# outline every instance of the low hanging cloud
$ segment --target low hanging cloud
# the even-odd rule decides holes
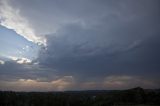
[[[79,89],[100,89],[98,90],[105,89],[128,89],[134,87],[138,87],[138,86],[146,88],[157,88],[160,86],[157,86],[159,82],[155,82],[154,80],[150,79],[142,78],[137,76],[123,75],[110,75],[112,76],[107,76],[101,80],[99,81],[91,81],[81,82],[80,85]]]
[[[36,80],[32,79],[19,79],[15,81],[0,81],[1,86],[0,84],[1,91],[2,90],[6,89],[9,90],[22,91],[26,90],[24,91],[59,91],[66,90],[72,87],[72,86],[74,82],[74,80],[72,76],[65,76],[60,78],[59,78],[55,80],[49,82],[39,81],[35,79]]]
[[[9,0],[1,0],[0,3],[0,25],[1,25],[9,29],[11,29],[15,31],[15,32],[21,36],[22,36],[28,40],[34,42],[34,43],[43,44],[45,45],[46,41],[45,38],[41,37],[42,36],[37,36],[34,30],[30,25],[29,21],[24,17],[20,15],[20,10],[13,7],[9,4]]]
[[[127,89],[132,87],[139,86],[147,88],[151,88],[160,87],[156,85],[159,82],[155,82],[152,80],[146,79],[135,76],[119,75],[120,76],[114,75],[116,76],[108,76],[102,80],[100,81],[92,81],[80,82],[76,80],[73,76],[65,76],[59,77],[53,80],[49,81],[42,81],[38,79],[19,79],[12,81],[0,81],[0,86],[1,90],[8,89],[6,90],[24,91],[56,91],[73,90],[85,90],[108,89]]]
[[[53,91],[74,90],[86,90],[107,89],[127,89],[133,87],[140,86],[146,88],[158,88],[159,86],[159,82],[158,77],[157,79],[155,75],[153,78],[154,72],[152,76],[142,76],[138,74],[136,75],[130,75],[126,73],[125,74],[127,75],[117,74],[119,73],[107,75],[106,73],[101,74],[101,71],[99,74],[101,75],[96,76],[90,73],[86,73],[86,76],[76,75],[71,74],[71,72],[62,74],[60,74],[60,70],[49,69],[46,67],[38,65],[24,64],[19,64],[15,61],[13,59],[12,63],[11,61],[6,61],[4,65],[0,65],[0,72],[1,70],[0,79],[0,90],[5,90],[26,91]],[[81,72],[76,71],[75,69],[76,73],[81,74]]]
[[[158,87],[157,85],[158,81],[157,83],[153,81],[148,79],[142,78],[136,76],[132,76],[123,75],[119,76],[109,76],[105,78],[104,85],[106,87],[112,89],[116,88],[117,89],[132,88],[130,87],[140,86],[146,88],[151,88]]]

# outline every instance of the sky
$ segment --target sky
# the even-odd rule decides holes
[[[126,89],[139,86],[145,88],[150,88],[155,89],[160,88],[160,33],[160,0],[0,0],[0,90],[7,91],[7,90],[18,91],[53,91],[76,90],[93,90]]]

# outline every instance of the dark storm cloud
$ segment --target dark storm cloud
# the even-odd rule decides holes
[[[3,81],[3,80],[6,81],[11,81],[21,79],[37,79],[47,81],[53,80],[56,74],[55,70],[51,69],[50,69],[46,67],[41,66],[32,64],[19,64],[16,62],[12,60],[8,60],[10,61],[6,61],[5,64],[1,65],[0,63],[0,80]]]
[[[104,2],[113,5],[103,9],[100,7],[105,5],[101,2],[96,6],[94,10],[101,11],[97,13],[91,15],[99,18],[92,27],[85,27],[81,24],[77,23],[69,24],[62,28],[53,36],[49,36],[47,39],[47,49],[44,53],[40,54],[40,64],[47,65],[45,66],[51,67],[59,71],[59,73],[67,74],[71,74],[79,76],[94,77],[103,77],[114,74],[122,74],[146,76],[150,75],[152,77],[158,73],[160,61],[159,56],[159,50],[158,46],[160,41],[159,36],[160,32],[159,31],[160,26],[158,1],[140,1],[124,1],[118,2],[114,1],[110,2]],[[83,20],[93,20],[88,17],[85,17],[86,15],[83,16],[86,18]],[[89,12],[83,10],[83,14],[86,14]],[[90,8],[89,4],[87,8]],[[108,10],[111,12],[108,14]]]
[[[48,33],[45,36],[47,40],[47,46],[41,50],[37,59],[35,60],[39,62],[38,67],[33,64],[27,65],[19,64],[12,62],[6,62],[2,66],[0,63],[0,70],[1,72],[0,77],[2,80],[7,79],[6,76],[10,79],[32,79],[43,78],[48,81],[56,80],[57,76],[62,78],[53,82],[53,83],[62,82],[69,83],[70,89],[91,89],[89,88],[98,89],[113,88],[113,85],[120,81],[124,84],[117,88],[129,87],[129,83],[133,83],[133,86],[141,85],[145,87],[160,87],[158,84],[160,75],[160,47],[159,49],[160,41],[160,4],[159,0],[87,0],[71,0],[67,1],[57,0],[46,0],[42,1],[36,0],[32,2],[24,0],[13,2],[17,0],[13,0],[12,4],[20,9],[20,14],[29,20],[38,36]]]
[[[156,15],[159,10],[159,1],[157,0],[152,1],[150,0],[121,0],[119,1],[115,0],[109,1],[111,0],[80,0],[82,1],[76,0],[66,0],[68,1],[60,0],[34,0],[30,1],[22,0],[19,1],[15,0],[10,0],[12,5],[17,8],[19,9],[19,11],[20,15],[24,16],[28,20],[35,31],[37,36],[41,36],[46,33],[49,34],[53,33],[58,29],[68,24],[77,22],[77,23],[82,25],[85,27],[93,27],[99,25],[100,25],[101,29],[106,29],[106,28],[110,29],[110,27],[115,26],[122,23],[125,21],[135,20],[140,18],[145,19],[149,17],[153,14]],[[103,23],[106,27],[101,26]]]

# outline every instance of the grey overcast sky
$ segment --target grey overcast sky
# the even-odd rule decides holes
[[[160,0],[0,0],[0,90],[29,91],[52,91],[75,90],[125,89],[140,86],[144,88],[160,88],[160,10]]]

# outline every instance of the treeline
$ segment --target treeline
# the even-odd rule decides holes
[[[106,91],[78,91],[58,92],[17,92],[1,91],[0,94],[0,106],[103,106],[126,105],[134,105],[138,104],[149,105],[158,105],[160,106],[160,90],[145,90],[141,88],[135,88],[133,89],[126,90]]]

